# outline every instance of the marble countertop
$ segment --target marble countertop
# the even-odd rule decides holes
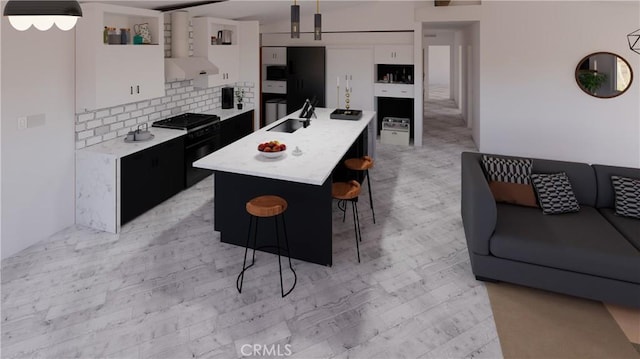
[[[375,116],[375,111],[364,111],[361,119],[357,121],[341,120],[333,120],[328,117],[334,109],[322,108],[316,108],[317,118],[312,118],[310,126],[306,128],[301,128],[292,133],[275,132],[267,130],[290,118],[297,118],[298,112],[291,114],[195,162],[194,167],[303,183],[315,185],[321,185],[331,174],[335,167],[357,138]],[[273,159],[265,158],[258,152],[257,147],[261,142],[266,142],[276,140],[286,144],[287,149],[281,157]],[[292,154],[297,145],[303,154],[297,157]]]
[[[125,135],[123,136],[94,145],[77,150],[77,151],[102,153],[103,154],[112,155],[117,158],[121,158],[173,139],[185,135],[186,131],[182,130],[158,128],[154,127],[149,127],[149,131],[154,135],[154,138],[148,141],[128,143],[124,142]]]

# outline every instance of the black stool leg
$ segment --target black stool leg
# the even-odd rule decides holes
[[[255,249],[256,245],[257,233],[258,217],[255,221],[254,246],[253,252],[252,263],[248,266],[246,266],[246,259],[249,247],[249,244],[251,236],[251,231],[253,216],[249,216],[249,223],[248,234],[246,243],[245,247],[245,251],[243,263],[243,268],[237,279],[236,284],[237,290],[241,293],[245,271],[251,267],[255,264]]]
[[[357,203],[354,201],[352,201],[352,209],[354,224],[354,230],[356,239],[357,255],[359,264],[360,263],[359,242],[361,239],[359,240],[360,235],[359,220],[358,221]]]
[[[290,293],[295,288],[297,281],[297,276],[295,271],[292,266],[291,259],[290,249],[288,241],[288,237],[286,229],[286,224],[284,216],[284,214],[281,214],[285,242],[287,255],[288,256],[289,266],[294,276],[294,282],[290,289],[285,293],[282,294],[282,297],[284,297]],[[282,275],[281,278],[281,289],[283,292],[282,285]]]
[[[368,190],[369,194],[370,206],[372,211],[373,219],[373,223],[375,224],[376,222],[375,217],[375,213],[373,205],[372,194],[371,186],[370,181],[368,168],[365,172],[367,178]]]

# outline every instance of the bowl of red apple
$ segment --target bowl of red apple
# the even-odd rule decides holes
[[[287,148],[285,144],[275,140],[273,141],[266,142],[258,144],[258,150],[261,155],[267,158],[277,158],[281,156],[285,153],[286,149]]]

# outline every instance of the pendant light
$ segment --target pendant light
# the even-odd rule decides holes
[[[314,40],[321,40],[322,38],[321,17],[321,15],[319,9],[319,0],[316,0],[317,6],[317,11],[315,15],[314,16]]]
[[[294,5],[291,6],[291,38],[300,38],[300,6],[296,4],[296,0],[294,0]]]
[[[3,15],[8,17],[11,24],[16,30],[23,31],[29,29],[32,25],[39,30],[45,31],[51,28],[55,22],[58,28],[64,31],[71,30],[77,22],[78,18],[82,16],[82,9],[77,1],[23,1],[13,0],[6,3]]]

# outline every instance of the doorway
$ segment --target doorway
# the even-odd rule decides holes
[[[427,100],[439,100],[450,99],[451,77],[451,46],[445,45],[432,45],[427,48],[428,59],[426,59],[428,65],[427,69],[428,87],[429,91],[425,91]]]

